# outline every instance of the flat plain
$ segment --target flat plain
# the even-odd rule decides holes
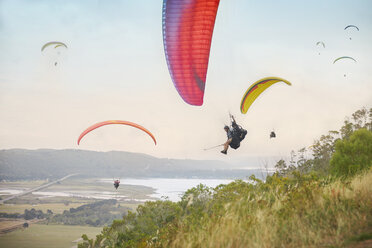
[[[77,245],[77,242],[73,242],[79,240],[80,240],[82,234],[86,234],[90,237],[94,237],[101,232],[102,228],[100,227],[78,226],[56,225],[35,224],[31,224],[30,227],[26,228],[19,229],[13,232],[1,235],[0,238],[0,247],[15,248],[15,247],[19,248],[23,247],[34,248],[48,248],[52,247],[59,248],[73,247]]]

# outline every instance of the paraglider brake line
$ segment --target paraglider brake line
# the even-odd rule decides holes
[[[213,149],[224,145],[225,144],[222,144],[208,148],[202,149],[205,151]]]

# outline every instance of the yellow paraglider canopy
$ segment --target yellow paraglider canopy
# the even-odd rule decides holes
[[[47,47],[51,45],[56,45],[55,48],[57,48],[59,46],[65,46],[63,47],[67,48],[67,45],[65,43],[58,41],[53,41],[49,42],[45,44],[42,46],[41,51],[42,51]]]
[[[272,85],[278,82],[283,82],[290,86],[291,84],[290,82],[284,79],[277,77],[267,77],[257,81],[250,86],[245,93],[241,101],[241,105],[240,107],[241,113],[246,114],[248,110],[253,103],[262,92]]]

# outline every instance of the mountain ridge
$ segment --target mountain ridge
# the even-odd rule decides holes
[[[15,148],[0,150],[0,180],[13,180],[34,179],[57,178],[72,173],[78,173],[84,177],[140,177],[187,178],[244,178],[260,170],[232,169],[230,164],[226,162],[214,160],[179,159],[165,158],[158,158],[147,154],[122,151],[116,151],[102,152],[74,149],[35,149],[37,150]]]

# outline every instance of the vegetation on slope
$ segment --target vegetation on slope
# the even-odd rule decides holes
[[[85,204],[76,208],[71,208],[68,210],[66,210],[61,214],[54,215],[53,217],[49,218],[48,222],[51,223],[70,225],[81,225],[98,226],[102,226],[110,224],[114,220],[120,218],[128,212],[129,208],[118,205],[116,200],[112,199],[110,200],[104,200],[88,204]]]
[[[33,219],[45,219],[47,223],[56,224],[88,226],[102,226],[111,224],[114,220],[122,218],[122,216],[127,214],[130,208],[124,206],[120,206],[114,198],[110,200],[103,200],[87,204],[82,205],[76,208],[70,208],[69,210],[65,210],[60,214],[54,214],[49,208],[45,213],[41,210],[35,210],[33,207],[31,210],[25,209],[24,214],[16,213],[0,213],[0,218],[10,218],[30,220]]]
[[[277,171],[273,176],[268,176],[265,182],[251,176],[249,182],[238,180],[227,185],[221,185],[215,188],[210,188],[200,185],[187,191],[178,203],[167,201],[148,202],[138,208],[135,213],[130,213],[121,220],[115,220],[110,227],[105,227],[100,235],[93,239],[83,235],[84,243],[78,247],[281,247],[337,247],[346,245],[354,240],[364,240],[372,237],[372,188],[370,184],[372,177],[372,130],[372,110],[363,109],[354,113],[352,121],[346,120],[340,131],[333,131],[317,140],[311,148],[312,156],[307,158],[305,148],[293,153],[290,161],[279,160],[277,164]]]
[[[4,213],[0,212],[0,218],[12,218],[16,219],[18,218],[22,218],[26,220],[37,219],[43,219],[51,217],[53,214],[53,213],[49,208],[45,214],[42,210],[37,210],[33,208],[29,210],[27,209],[24,210],[24,214],[16,213]]]

